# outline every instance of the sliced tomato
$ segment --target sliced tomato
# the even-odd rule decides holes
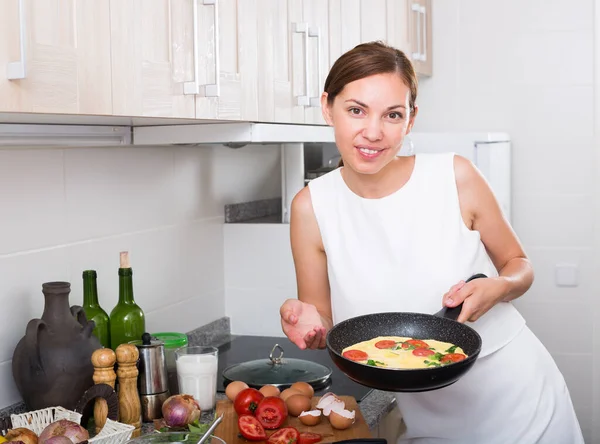
[[[442,363],[452,363],[461,361],[465,359],[466,355],[459,353],[450,353],[445,355],[440,359],[441,364]]]
[[[382,340],[375,343],[375,347],[379,349],[387,349],[392,348],[396,346],[396,342],[392,340]]]
[[[429,348],[429,345],[425,342],[421,340],[412,339],[405,341],[402,345],[402,349],[406,349],[410,348],[411,344],[414,348]]]
[[[266,439],[266,433],[263,427],[258,420],[258,419],[251,415],[241,415],[238,419],[238,427],[242,436],[248,440],[255,441],[260,441]]]
[[[254,413],[256,417],[265,429],[275,429],[281,426],[288,416],[288,410],[285,401],[279,397],[271,396],[262,399],[259,403]]]
[[[359,350],[349,350],[345,352],[344,352],[342,356],[353,361],[361,361],[366,360],[368,359],[368,355],[366,352]]]
[[[303,432],[299,434],[298,444],[314,444],[321,441],[323,436],[317,433],[307,432]]]
[[[412,355],[424,357],[436,354],[434,353],[436,352],[427,348],[417,348],[412,351]]]
[[[297,429],[293,427],[285,427],[278,430],[271,435],[267,440],[267,444],[297,444],[299,437],[299,433]]]

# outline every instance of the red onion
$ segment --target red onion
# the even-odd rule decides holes
[[[53,436],[45,441],[44,444],[72,444],[71,440],[65,436]]]
[[[44,444],[50,440],[51,438],[60,436],[68,438],[73,444],[75,444],[89,439],[89,432],[80,425],[75,422],[64,419],[56,421],[47,426],[42,432],[39,437],[38,444]],[[54,444],[62,444],[61,442],[57,442]]]
[[[5,435],[5,439],[12,442],[16,442],[20,441],[24,444],[38,444],[38,438],[36,434],[32,431],[26,428],[22,427],[21,428],[17,428],[9,430]]]
[[[174,395],[165,400],[162,406],[162,412],[164,420],[169,427],[184,427],[200,418],[201,411],[200,406],[192,396],[188,395]]]

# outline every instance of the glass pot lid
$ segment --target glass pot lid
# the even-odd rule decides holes
[[[324,384],[331,377],[332,371],[329,367],[310,361],[293,358],[283,358],[284,350],[279,344],[275,344],[269,355],[269,359],[263,359],[255,360],[233,365],[226,368],[223,372],[223,377],[227,383],[234,381],[243,381],[251,387],[259,388],[265,385],[273,385],[279,388],[286,388],[299,381],[305,382],[317,387]],[[275,356],[276,350],[280,351],[279,355]]]

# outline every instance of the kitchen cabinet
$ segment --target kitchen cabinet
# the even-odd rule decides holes
[[[115,115],[190,118],[195,118],[195,95],[185,93],[186,82],[193,81],[193,1],[186,0],[110,0],[110,30],[112,77],[112,89],[113,111]]]
[[[431,0],[329,0],[329,42],[330,52],[329,66],[330,68],[338,57],[358,44],[378,40],[383,41],[403,51],[412,61],[418,74],[424,76],[432,76]]]
[[[320,0],[258,0],[259,7],[258,28],[259,59],[258,72],[259,121],[267,122],[325,124],[320,107],[320,97],[329,67],[328,8],[327,2]]]
[[[409,0],[409,12],[408,26],[410,45],[410,56],[413,63],[418,74],[425,76],[432,76],[432,0]]]
[[[111,76],[111,53],[109,0],[3,0],[0,18],[0,112],[21,112],[111,115],[112,111]]]

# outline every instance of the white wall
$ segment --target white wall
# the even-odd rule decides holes
[[[279,315],[279,307],[287,298],[297,298],[295,271],[291,252],[289,228],[289,224],[224,224],[224,241],[226,312],[230,320],[231,333],[236,334],[274,336],[283,336]]]
[[[133,268],[135,299],[147,314],[147,330],[152,331],[189,331],[225,315],[224,286],[223,226],[225,204],[281,196],[279,147],[250,146],[237,150],[221,147],[188,148],[157,147],[39,149],[0,149],[0,306],[0,408],[21,400],[12,380],[11,362],[12,354],[30,319],[41,317],[43,307],[42,282],[67,279],[72,285],[70,305],[82,304],[82,287],[81,272],[85,269],[97,269],[100,303],[108,313],[117,303],[119,252],[129,249]]]
[[[593,70],[594,0],[534,0],[445,0],[434,2],[433,19],[434,77],[421,81],[418,102],[420,110],[414,131],[507,131],[513,139],[513,218],[514,226],[533,262],[537,278],[532,288],[516,305],[526,318],[529,325],[554,356],[568,383],[587,442],[600,442],[600,424],[593,431],[592,418],[600,418],[600,365],[593,366],[593,356],[599,362],[600,342],[594,342],[594,331],[599,329],[600,323],[594,313],[600,306],[596,297],[599,289],[595,258],[600,252],[592,243],[595,235],[594,204],[600,196],[594,192],[592,173],[598,174],[594,148],[594,87]],[[572,288],[556,287],[554,280],[554,267],[560,261],[579,265],[580,285]]]

